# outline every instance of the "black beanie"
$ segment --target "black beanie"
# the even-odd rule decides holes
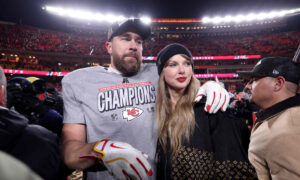
[[[186,55],[192,59],[192,66],[194,66],[191,52],[184,46],[178,43],[174,43],[170,44],[165,47],[158,53],[157,57],[156,66],[157,64],[158,74],[160,75],[167,61],[173,56],[177,54],[182,54]]]

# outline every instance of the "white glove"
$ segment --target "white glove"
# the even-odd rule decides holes
[[[229,94],[218,82],[213,81],[209,81],[200,87],[197,93],[195,100],[195,102],[199,102],[202,98],[203,96],[207,96],[207,98],[205,106],[205,111],[209,113],[215,113],[221,108],[222,111],[225,112],[229,104],[229,99],[230,101]]]
[[[151,166],[147,160],[148,156],[140,151],[132,147],[130,144],[122,142],[118,142],[107,139],[102,139],[96,143],[93,150],[102,155],[97,157],[101,159],[108,170],[116,179],[148,179],[148,175],[152,177],[152,171]]]

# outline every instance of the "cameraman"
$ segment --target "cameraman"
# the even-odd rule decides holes
[[[39,95],[47,92],[45,81],[34,77],[30,77],[27,79],[23,77],[14,77],[8,81],[7,92],[7,100],[8,98],[7,107],[12,108],[29,119],[29,123],[34,124],[38,124],[50,130],[55,133],[59,136],[61,135],[62,123],[62,116],[50,106],[56,103],[56,99],[51,96],[47,96],[42,102],[38,97]]]

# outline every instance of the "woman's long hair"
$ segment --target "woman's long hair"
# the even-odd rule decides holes
[[[156,120],[158,127],[158,139],[165,152],[166,150],[168,138],[167,140],[168,135],[172,154],[181,146],[183,139],[189,140],[189,136],[194,132],[195,124],[195,120],[193,106],[194,100],[198,90],[200,83],[196,78],[192,76],[191,80],[185,90],[183,94],[177,102],[177,103],[173,112],[172,107],[170,96],[166,82],[165,83],[163,72],[162,72],[159,78],[158,90],[155,108],[156,108]],[[182,55],[186,59],[192,61],[188,56]]]

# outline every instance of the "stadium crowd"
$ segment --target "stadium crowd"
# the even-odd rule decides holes
[[[9,50],[9,52],[27,52],[26,55],[19,54],[18,56],[11,55],[10,53],[2,54],[0,60],[1,66],[5,69],[18,69],[31,70],[48,71],[69,72],[82,67],[93,65],[89,63],[76,63],[71,55],[76,55],[84,57],[93,57],[99,60],[99,64],[101,64],[101,60],[109,57],[104,45],[106,40],[106,35],[100,33],[84,34],[78,32],[70,33],[60,32],[13,24],[0,24],[0,49],[3,51]],[[143,56],[154,56],[166,45],[175,41],[184,45],[189,48],[194,56],[243,55],[251,55],[258,54],[263,56],[283,56],[292,57],[299,43],[300,36],[300,32],[289,31],[289,32],[255,33],[254,32],[236,36],[207,36],[180,38],[168,38],[162,35],[158,36],[154,39],[145,41]],[[199,69],[195,69],[195,73],[233,73],[237,70],[242,70],[243,65],[253,66],[257,61],[257,59],[243,61],[230,60],[208,61],[198,61],[196,65],[205,66],[225,67],[227,68]],[[54,56],[50,60],[35,54],[36,53],[50,53]],[[229,90],[234,91],[235,87],[235,83],[229,82]],[[236,66],[239,65],[239,69],[230,69],[230,66]],[[28,58],[28,54],[36,55],[34,60],[32,57]]]
[[[155,55],[166,45],[175,41],[188,47],[194,56],[206,56],[229,55],[260,54],[263,56],[272,55],[276,56],[281,55],[292,56],[299,43],[300,36],[300,32],[289,32],[256,33],[250,33],[245,35],[231,36],[209,36],[173,39],[167,38],[157,38],[153,41],[146,41],[144,48],[144,56],[151,56]],[[48,52],[70,54],[102,56],[108,57],[104,44],[106,40],[106,35],[84,35],[72,33],[55,32],[53,31],[18,25],[0,24],[0,48],[4,49],[41,52]]]

